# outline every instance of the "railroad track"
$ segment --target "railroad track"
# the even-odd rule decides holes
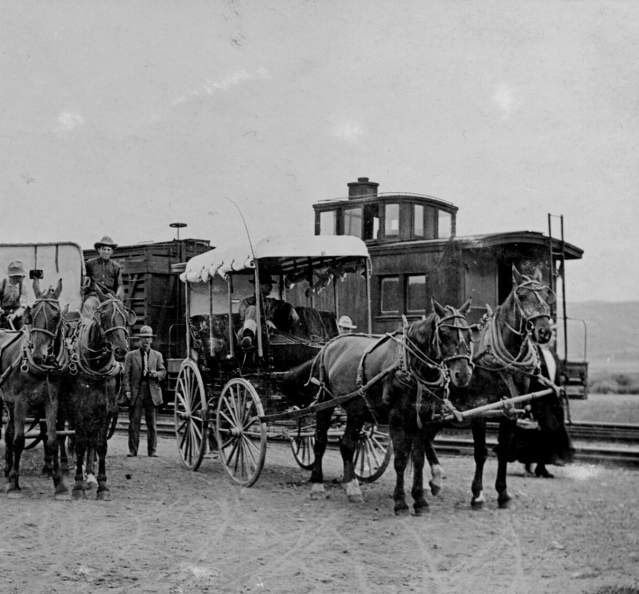
[[[639,468],[639,425],[624,424],[579,422],[568,425],[568,431],[573,441],[576,461],[591,463],[605,463]],[[435,443],[438,452],[459,455],[472,455],[473,451],[472,438],[468,429],[457,429],[447,428],[436,438]],[[166,437],[174,437],[174,426],[172,417],[160,415],[158,422],[158,435]],[[497,423],[489,422],[487,441],[489,452],[496,445]],[[128,421],[122,412],[116,428],[117,432],[126,432],[128,425]],[[337,437],[334,436],[332,441],[336,443]]]

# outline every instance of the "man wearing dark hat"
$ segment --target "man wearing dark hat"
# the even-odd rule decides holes
[[[148,456],[157,457],[156,407],[162,405],[162,393],[160,383],[166,376],[166,370],[161,353],[150,348],[154,336],[152,328],[146,325],[141,327],[138,335],[139,347],[128,352],[125,358],[123,381],[124,392],[129,403],[128,456],[137,456],[140,437],[141,418],[144,410],[147,433],[147,442]]]
[[[82,310],[85,315],[92,315],[99,302],[97,293],[98,289],[105,293],[122,299],[124,293],[121,266],[110,259],[117,245],[109,236],[105,236],[94,245],[99,257],[88,260],[85,265],[86,275]]]
[[[27,304],[24,281],[25,275],[23,263],[19,260],[11,261],[8,267],[8,276],[4,278],[0,286],[0,327],[19,330],[23,324],[23,317]]]

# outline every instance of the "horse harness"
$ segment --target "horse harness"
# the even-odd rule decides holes
[[[420,413],[425,392],[452,412],[458,413],[448,399],[450,379],[450,375],[447,365],[448,361],[466,358],[472,367],[472,346],[464,339],[462,331],[468,328],[464,325],[459,325],[458,322],[466,319],[450,307],[451,314],[441,318],[437,317],[431,347],[435,350],[435,360],[424,353],[409,335],[409,327],[405,317],[402,332],[387,333],[369,346],[361,357],[356,378],[357,390],[343,395],[333,395],[326,385],[323,365],[318,365],[319,378],[316,382],[319,388],[315,401],[317,410],[340,404],[357,396],[362,397],[374,421],[377,422],[375,413],[367,397],[367,390],[390,374],[401,371],[397,379],[405,385],[409,385],[409,380],[404,378],[413,378],[418,386],[415,405],[418,428],[422,428]],[[393,341],[401,347],[396,361],[370,379],[366,378],[366,359],[376,349],[389,341]],[[460,345],[469,346],[470,354],[458,352],[448,357],[442,356],[440,327],[453,327],[459,332]],[[415,360],[437,373],[436,379],[428,380],[416,371],[414,364]],[[315,365],[321,357],[324,349],[312,363],[309,382],[312,382]],[[329,400],[319,402],[323,393],[329,395]],[[364,334],[350,334],[348,336],[369,336]],[[443,392],[443,396],[438,395],[435,390]]]

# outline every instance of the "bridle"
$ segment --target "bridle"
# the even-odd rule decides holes
[[[98,379],[120,374],[121,365],[114,357],[114,345],[107,340],[102,348],[94,349],[89,346],[89,332],[91,332],[92,326],[97,328],[105,338],[111,333],[117,331],[123,331],[127,340],[129,336],[129,331],[126,325],[127,317],[125,308],[119,299],[111,297],[97,305],[89,324],[80,324],[73,343],[70,370],[73,375],[81,372],[93,378]],[[109,325],[104,329],[102,322],[103,310],[110,304],[113,308],[110,316]],[[97,370],[93,369],[92,362],[99,361],[108,355],[109,359],[104,366]],[[120,321],[116,317],[120,315]],[[79,349],[82,344],[83,350]]]
[[[547,293],[554,299],[554,294],[548,286],[526,276],[524,281],[515,287],[512,292],[515,313],[520,319],[519,329],[514,328],[503,316],[502,321],[509,330],[521,338],[521,344],[518,352],[514,357],[507,348],[497,322],[500,315],[504,310],[505,303],[499,306],[490,316],[486,330],[488,345],[476,359],[482,361],[480,367],[487,370],[503,372],[510,369],[525,373],[530,373],[538,367],[539,362],[537,352],[533,345],[532,335],[533,335],[535,321],[541,318],[550,318],[549,300],[544,299],[540,294]],[[519,295],[520,289],[525,289],[534,294],[537,300],[538,307],[531,314],[527,313]],[[489,360],[484,360],[487,355]]]
[[[429,356],[411,336],[410,328],[405,320],[402,339],[403,355],[403,362],[407,371],[421,384],[429,389],[436,388],[443,388],[447,391],[450,380],[449,363],[465,358],[472,371],[473,366],[472,359],[473,352],[472,341],[464,337],[464,332],[470,333],[470,329],[464,316],[451,306],[445,306],[450,314],[440,318],[436,313],[434,323],[435,327],[430,345],[434,357]],[[442,345],[443,341],[441,332],[443,328],[451,328],[456,330],[458,340],[454,354],[444,356]],[[423,366],[436,373],[436,379],[427,381],[415,368],[415,362],[419,362]]]
[[[127,316],[124,306],[119,299],[113,297],[112,296],[98,305],[93,315],[93,318],[100,327],[105,335],[120,330],[124,332],[127,339],[129,338],[129,331],[126,324]],[[110,321],[110,323],[107,328],[103,328],[100,312],[108,305],[112,305],[112,311]],[[118,325],[116,318],[118,314],[123,322]]]
[[[26,344],[23,349],[21,371],[26,372],[48,373],[54,371],[59,372],[64,369],[66,361],[66,351],[64,343],[60,336],[63,323],[63,318],[60,305],[57,299],[46,297],[42,297],[36,299],[31,308],[31,324],[26,326],[27,339]],[[43,334],[51,339],[51,343],[48,349],[52,351],[56,340],[60,338],[60,344],[58,353],[53,363],[49,364],[37,363],[34,359],[34,352],[35,346],[31,339],[32,335],[39,333]],[[49,307],[54,310],[53,314],[59,316],[54,330],[49,330],[50,324],[49,313],[46,308]],[[35,319],[43,315],[45,323],[43,327],[35,324]]]
[[[550,306],[551,299],[544,299],[540,294],[547,293],[554,301],[555,295],[547,285],[525,276],[526,279],[515,288],[512,292],[515,310],[520,319],[519,329],[514,328],[504,320],[505,323],[509,329],[516,334],[521,335],[530,334],[534,329],[535,321],[541,318],[546,318],[550,319],[551,315]],[[534,295],[537,301],[536,310],[529,315],[521,301],[519,293],[520,289],[525,289]]]

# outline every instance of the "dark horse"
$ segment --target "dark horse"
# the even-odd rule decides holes
[[[554,297],[550,288],[542,282],[539,269],[531,276],[521,275],[513,265],[512,274],[513,288],[503,303],[490,313],[481,328],[473,359],[475,368],[471,383],[463,391],[463,398],[476,405],[529,393],[532,380],[543,381],[538,377],[539,359],[536,344],[547,344],[552,336],[550,305]],[[511,415],[501,415],[499,423],[498,444],[497,449],[498,467],[495,485],[498,495],[498,505],[502,508],[507,507],[511,498],[507,490],[506,475],[512,441],[516,426],[516,418]],[[472,496],[471,505],[476,508],[483,506],[483,468],[487,457],[486,436],[486,417],[476,417],[471,422],[474,446],[475,472],[472,484]]]
[[[56,428],[59,399],[60,375],[66,363],[66,351],[63,338],[62,314],[58,300],[62,287],[62,280],[58,281],[56,289],[51,288],[44,294],[40,291],[39,282],[36,278],[33,283],[35,301],[25,314],[25,325],[21,331],[0,331],[0,382],[4,401],[8,404],[9,420],[5,436],[5,475],[8,479],[6,490],[10,493],[19,493],[20,461],[25,442],[25,418],[34,412],[44,410],[46,422],[45,459],[52,464],[51,472],[57,497],[69,492],[64,483],[59,465]]]
[[[471,302],[456,310],[449,306],[443,307],[433,300],[434,312],[422,320],[414,322],[400,332],[379,337],[356,334],[338,336],[326,344],[314,360],[298,368],[298,378],[313,374],[320,389],[317,399],[322,410],[317,411],[311,498],[324,497],[322,460],[327,444],[327,433],[334,408],[339,403],[347,413],[345,432],[340,444],[344,468],[343,480],[349,500],[360,501],[362,496],[354,470],[353,459],[358,437],[365,422],[388,423],[395,452],[395,467],[397,478],[394,494],[396,514],[407,509],[404,492],[404,472],[411,453],[415,468],[412,492],[415,511],[417,515],[428,505],[423,495],[423,477],[424,449],[431,434],[427,427],[435,410],[447,406],[446,396],[449,383],[461,386],[468,384],[472,374],[470,330],[464,316]]]
[[[108,499],[106,468],[107,438],[110,421],[117,412],[119,379],[122,368],[120,362],[128,349],[129,327],[135,323],[135,314],[126,309],[120,299],[99,292],[100,302],[90,318],[83,318],[77,326],[72,343],[72,360],[63,382],[64,393],[69,402],[72,425],[75,433],[76,472],[72,495],[76,498],[85,497],[88,486],[84,480],[83,465],[86,453],[88,474],[93,464],[93,451],[98,455],[97,499]]]

